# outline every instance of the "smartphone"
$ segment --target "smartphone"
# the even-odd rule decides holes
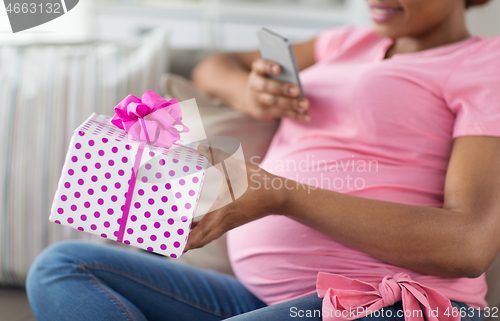
[[[292,44],[289,39],[264,27],[257,31],[261,55],[263,59],[279,64],[281,67],[281,73],[278,75],[268,75],[269,78],[284,82],[291,83],[298,86],[300,90],[300,94],[299,97],[304,97],[304,93],[302,87],[299,76],[299,71]]]

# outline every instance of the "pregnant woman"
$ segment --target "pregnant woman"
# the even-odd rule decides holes
[[[261,167],[247,162],[249,190],[236,201],[207,215],[192,229],[186,249],[199,248],[228,231],[229,256],[237,278],[190,267],[147,254],[136,253],[114,247],[76,242],[59,243],[46,249],[34,263],[28,276],[27,293],[37,320],[220,320],[249,321],[302,319],[313,320],[480,320],[487,289],[483,273],[500,250],[500,90],[500,39],[471,36],[467,30],[464,16],[467,8],[488,0],[368,0],[374,22],[374,28],[341,27],[325,30],[316,39],[294,46],[306,98],[298,98],[298,87],[272,80],[266,76],[281,73],[278,65],[262,60],[257,52],[222,54],[208,58],[197,67],[192,77],[199,88],[243,112],[263,121],[281,117],[280,126]],[[201,147],[200,152],[211,159],[211,152]]]

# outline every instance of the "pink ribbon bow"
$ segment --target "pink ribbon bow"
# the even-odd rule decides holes
[[[140,99],[133,95],[129,95],[115,107],[115,114],[111,121],[116,126],[124,130],[135,140],[144,141],[152,145],[160,147],[169,148],[180,139],[180,133],[190,131],[182,122],[181,109],[176,99],[168,101],[153,91],[149,90],[143,94],[142,98]],[[176,125],[180,125],[184,128],[180,131],[175,128]]]
[[[409,275],[402,273],[397,273],[392,276],[385,276],[377,287],[361,281],[334,274],[319,272],[317,279],[317,288],[318,296],[323,299],[323,321],[338,320],[352,320],[366,316],[384,307],[391,306],[396,302],[402,300],[403,308],[405,312],[404,316],[406,321],[421,321],[425,320],[432,321],[442,320],[460,321],[460,314],[454,314],[450,300],[437,291],[412,280]]]

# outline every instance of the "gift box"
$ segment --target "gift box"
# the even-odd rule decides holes
[[[169,148],[153,144],[149,141],[136,140],[127,131],[116,126],[110,117],[93,113],[80,127],[74,131],[51,210],[50,221],[167,256],[175,258],[182,255],[201,192],[206,171],[209,165],[208,161],[197,152],[197,143],[191,142],[181,139],[173,142]]]

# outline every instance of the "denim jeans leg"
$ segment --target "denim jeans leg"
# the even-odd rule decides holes
[[[67,241],[55,244],[45,249],[32,265],[27,278],[27,294],[34,314],[38,321],[79,320],[105,321],[124,320],[174,320],[178,321],[189,320],[220,320],[266,306],[265,304],[253,295],[234,277],[178,263],[173,260],[150,254],[132,251],[114,246],[94,244],[76,241]]]

